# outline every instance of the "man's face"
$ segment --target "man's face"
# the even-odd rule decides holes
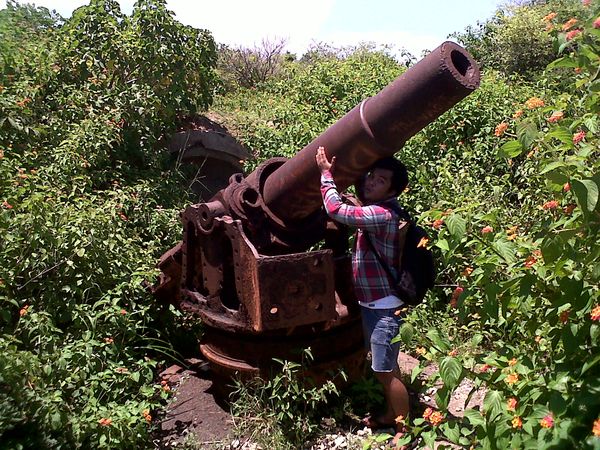
[[[391,197],[396,193],[392,190],[391,183],[393,173],[391,170],[379,168],[375,168],[367,174],[364,184],[363,193],[364,200],[368,203],[375,203]]]

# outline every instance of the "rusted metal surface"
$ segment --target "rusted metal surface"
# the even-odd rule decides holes
[[[319,190],[319,171],[314,161],[317,146],[325,146],[329,158],[336,156],[335,179],[340,191],[355,183],[376,160],[393,154],[399,150],[407,140],[461,100],[478,87],[480,79],[478,66],[469,54],[463,48],[452,42],[445,42],[376,95],[363,101],[282,166],[266,181],[262,193],[265,205],[281,220],[299,220],[309,215],[320,207],[321,201]]]
[[[162,274],[153,291],[161,300],[174,302],[180,309],[199,315],[206,327],[200,350],[210,362],[215,373],[227,378],[237,372],[249,375],[264,375],[272,368],[272,358],[296,359],[302,348],[310,347],[315,358],[313,375],[324,374],[326,369],[341,365],[362,367],[357,361],[364,357],[359,312],[353,290],[348,248],[348,230],[327,218],[322,209],[319,188],[319,174],[315,159],[316,147],[325,145],[329,157],[337,156],[335,176],[338,187],[343,189],[358,180],[375,160],[394,153],[412,136],[475,89],[479,82],[479,70],[469,54],[456,44],[446,42],[374,97],[365,100],[291,159],[275,158],[266,161],[246,178],[241,174],[231,175],[228,185],[207,202],[188,206],[181,216],[184,231],[182,242],[164,255],[159,264]],[[322,239],[325,243],[323,250],[307,251]]]

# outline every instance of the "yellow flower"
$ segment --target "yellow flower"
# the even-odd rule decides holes
[[[512,358],[512,359],[508,361],[508,365],[511,366],[513,366],[517,364],[517,362],[516,358]]]

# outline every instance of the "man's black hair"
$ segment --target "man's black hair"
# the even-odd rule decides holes
[[[404,164],[394,157],[390,156],[378,160],[372,165],[371,170],[378,168],[392,171],[391,188],[398,194],[402,193],[408,185],[408,173]]]

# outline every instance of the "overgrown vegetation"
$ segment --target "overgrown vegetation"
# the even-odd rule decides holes
[[[155,260],[181,237],[176,212],[189,201],[180,173],[161,151],[179,116],[212,108],[255,154],[247,169],[272,156],[292,156],[365,97],[376,93],[406,69],[388,53],[365,46],[345,52],[314,49],[299,60],[277,54],[277,69],[245,85],[225,65],[216,79],[217,50],[209,32],[180,25],[159,0],[139,0],[131,16],[123,15],[113,0],[94,0],[66,21],[46,10],[10,4],[0,12],[0,227],[3,239],[0,248],[0,441],[9,447],[148,447],[149,424],[167,393],[154,380],[156,367],[173,352],[158,309],[140,283],[154,277]],[[481,88],[412,139],[398,155],[411,170],[411,187],[401,201],[429,228],[439,263],[439,287],[407,319],[400,336],[405,350],[419,357],[423,365],[436,361],[443,386],[436,397],[441,413],[410,418],[406,441],[420,435],[429,446],[440,436],[465,448],[600,448],[600,356],[598,350],[600,303],[599,99],[600,7],[596,1],[551,0],[502,9],[490,21],[456,35],[485,67]],[[283,362],[279,385],[239,386],[238,421],[254,415],[257,433],[280,449],[319,427],[318,401],[329,389],[300,389],[296,366]],[[482,409],[468,410],[461,421],[447,414],[449,396],[464,378],[488,389]],[[365,381],[350,396],[373,396],[374,386]]]
[[[116,2],[95,0],[65,21],[46,10],[11,3],[0,14],[0,53],[2,57],[0,76],[0,223],[3,238],[0,247],[0,440],[5,448],[90,448],[141,447],[148,442],[150,421],[168,393],[154,382],[157,365],[173,352],[157,320],[160,311],[141,283],[155,277],[154,264],[167,245],[180,239],[177,212],[186,202],[186,190],[180,186],[180,176],[163,157],[161,139],[174,128],[179,113],[191,113],[210,106],[214,84],[215,46],[209,33],[180,25],[159,1],[139,1],[130,17],[122,15]]]

